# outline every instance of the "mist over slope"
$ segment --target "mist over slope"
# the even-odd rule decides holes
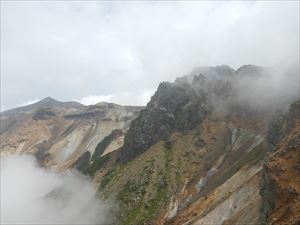
[[[1,187],[1,195],[7,195],[1,202],[5,222],[39,221],[37,223],[110,223],[111,218],[116,219],[111,223],[120,224],[204,224],[262,224],[275,218],[290,207],[295,207],[286,217],[278,219],[284,223],[290,219],[297,221],[295,214],[300,208],[300,204],[292,202],[292,196],[298,196],[300,183],[292,177],[298,171],[297,149],[300,145],[299,132],[299,66],[264,67],[252,65],[245,65],[236,70],[224,65],[213,67],[199,67],[186,75],[178,78],[173,82],[162,82],[146,107],[121,106],[111,103],[101,103],[89,106],[83,106],[73,102],[65,104],[48,98],[38,103],[1,113],[1,152],[4,162],[1,168],[1,177],[7,180]],[[286,180],[277,171],[276,163],[270,163],[269,155],[281,156],[295,164],[286,172],[287,176]],[[97,201],[94,195],[96,191],[88,181],[69,171],[74,167],[91,178],[94,185],[103,199],[117,199],[112,205]],[[38,160],[37,162],[28,156],[6,156],[13,154],[18,155],[22,153],[33,154]],[[18,212],[29,203],[28,212],[20,211],[20,217],[14,217],[14,210]],[[109,214],[117,204],[118,208],[111,217],[101,216]],[[37,167],[40,166],[53,168],[55,172]],[[280,199],[273,199],[274,192],[280,194]],[[283,204],[284,198],[288,197],[289,201]],[[288,146],[283,149],[281,142]],[[40,216],[46,213],[46,217]]]
[[[266,67],[248,64],[249,65],[243,65],[236,70],[226,65],[222,65],[213,67],[199,67],[195,69],[189,74],[187,76],[190,82],[193,80],[195,75],[203,75],[199,78],[199,82],[202,84],[196,88],[201,88],[206,92],[212,92],[210,97],[214,98],[215,92],[210,88],[214,88],[217,85],[223,85],[227,95],[222,98],[220,102],[216,102],[215,107],[219,104],[227,105],[229,106],[233,104],[245,107],[250,107],[255,110],[270,111],[282,110],[287,111],[292,101],[294,101],[298,99],[300,95],[299,84],[300,80],[299,75],[299,63],[294,62],[286,64]],[[210,99],[213,101],[219,99]]]
[[[138,117],[133,120],[125,137],[122,154],[120,158],[121,161],[126,161],[130,158],[135,157],[137,153],[142,152],[160,140],[167,140],[173,132],[179,131],[184,132],[189,132],[209,116],[216,114],[229,117],[234,113],[244,114],[242,119],[246,119],[246,117],[259,116],[269,119],[278,113],[285,112],[289,109],[291,103],[299,99],[299,66],[271,68],[266,68],[253,65],[245,65],[241,67],[236,71],[228,66],[202,67],[196,69],[188,75],[176,79],[174,83],[166,82],[162,82],[148,104],[146,109],[142,110]]]
[[[299,132],[299,67],[266,68],[252,65],[245,65],[237,70],[224,66],[198,68],[189,75],[180,77],[173,82],[162,82],[148,104],[131,123],[124,139],[124,144],[121,149],[103,157],[96,157],[87,163],[86,171],[98,185],[105,196],[116,195],[122,209],[118,217],[119,224],[204,224],[263,224],[274,219],[284,223],[291,220],[296,223],[299,218],[292,212],[279,219],[273,216],[277,206],[284,211],[293,205],[299,211],[299,204],[295,203],[278,201],[280,205],[276,206],[274,195],[280,190],[281,199],[286,197],[289,185],[294,196],[298,195],[300,188],[300,182],[292,182],[299,162],[295,159],[294,166],[287,179],[287,183],[282,187],[281,181],[273,185],[271,174],[277,172],[266,169],[266,164],[269,160],[269,156],[281,148],[279,144],[281,141],[293,143],[288,156],[285,151],[279,153],[285,158],[297,158],[297,149],[300,145]]]
[[[112,222],[113,218],[110,212],[112,204],[103,201],[99,198],[96,190],[88,178],[70,171],[60,174],[48,169],[43,169],[39,167],[36,161],[32,156],[23,155],[17,156],[1,157],[1,224],[106,224]]]

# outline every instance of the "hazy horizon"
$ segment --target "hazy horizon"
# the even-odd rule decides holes
[[[45,96],[41,98],[31,100],[12,107],[4,110],[1,109],[0,113],[1,112],[2,112],[21,107],[26,106],[42,101],[42,100],[47,98],[51,98],[54,100],[61,102],[76,102],[86,106],[92,105],[103,102],[112,103],[123,105],[129,105],[115,102],[113,101],[116,100],[114,95],[110,95],[96,96],[90,95],[92,96],[86,96],[82,98],[78,99],[68,99],[62,100],[58,98],[55,98],[51,96]],[[131,105],[134,106],[145,106],[149,102],[150,98],[152,95],[148,95],[149,99],[142,104],[138,105]],[[239,66],[235,69],[229,66],[229,65],[225,65],[228,66],[236,71],[244,65]],[[157,89],[156,88],[155,88],[152,93],[153,95],[155,91]],[[216,67],[219,66],[225,66],[223,65],[215,65]],[[175,80],[170,80],[167,82],[172,82]],[[162,80],[159,82],[163,82],[166,80]],[[175,79],[179,77],[181,77],[180,76],[173,78]],[[260,66],[261,68],[261,65],[254,65],[256,66]],[[196,67],[192,70],[188,72],[193,71]],[[187,75],[188,73],[184,74]]]
[[[61,101],[77,101],[87,105],[105,101],[126,105],[145,105],[161,81],[172,81],[176,78],[190,72],[194,67],[203,66],[228,65],[236,69],[245,64],[268,66],[280,65],[299,62],[299,2],[265,2],[259,1],[229,2],[149,2],[43,2],[1,1],[1,111],[34,102],[50,96]]]

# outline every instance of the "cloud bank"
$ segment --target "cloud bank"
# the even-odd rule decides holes
[[[1,224],[106,224],[112,221],[110,214],[111,205],[103,202],[97,199],[95,190],[90,182],[78,174],[67,172],[64,174],[57,174],[52,171],[43,169],[39,167],[32,156],[10,156],[1,158]]]
[[[115,95],[89,95],[91,96],[87,96],[79,99],[74,99],[74,101],[75,101],[87,106],[87,105],[91,105],[101,102],[111,102],[114,96]]]
[[[86,96],[78,99],[74,99],[72,100],[80,103],[84,105],[92,105],[101,102],[112,102],[117,104],[126,105],[146,105],[149,101],[152,95],[154,94],[155,90],[150,89],[147,89],[143,90],[137,90],[134,92],[131,91],[117,92],[117,94],[99,95],[92,95]],[[131,99],[131,101],[128,100]]]
[[[236,91],[237,99],[234,100],[240,104],[249,106],[253,109],[258,110],[263,110],[267,111],[274,110],[288,110],[292,102],[300,99],[300,86],[299,65],[287,66],[278,66],[274,67],[264,68],[261,74],[257,74],[256,76],[248,76],[244,74],[239,74],[239,78],[234,80],[234,90]]]
[[[37,98],[41,99],[48,95],[63,101],[82,98],[86,96],[102,96],[113,95],[122,104],[138,105],[147,103],[142,96],[149,90],[155,90],[161,81],[171,81],[198,66],[210,66],[225,64],[237,68],[245,64],[253,64],[267,66],[299,61],[299,1],[197,1],[175,2],[135,1],[131,2],[81,1],[1,1],[1,106],[3,110]]]

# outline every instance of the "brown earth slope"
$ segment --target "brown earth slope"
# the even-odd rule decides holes
[[[63,169],[70,167],[83,153],[88,151],[93,154],[98,143],[116,129],[120,129],[124,131],[123,135],[119,136],[115,143],[111,145],[109,151],[113,151],[119,148],[123,143],[124,135],[130,123],[138,114],[142,107],[137,107],[123,106],[110,103],[101,103],[91,106],[84,106],[78,103],[72,102],[63,103],[55,100],[48,97],[35,104],[7,111],[1,113],[1,130],[0,139],[1,155],[20,154],[35,154],[39,160],[43,165],[52,166],[57,165]]]
[[[279,225],[290,224],[296,225],[300,224],[300,100],[291,106],[291,110],[283,124],[286,130],[285,135],[278,144],[275,152],[268,157],[266,167],[271,180],[272,188],[274,193],[273,206],[268,219],[268,223],[271,225]]]

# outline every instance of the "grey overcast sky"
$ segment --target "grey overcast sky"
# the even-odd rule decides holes
[[[188,73],[195,67],[200,66],[226,64],[236,69],[243,64],[256,64],[266,66],[295,62],[299,61],[299,1],[245,1],[207,2],[203,1],[167,2],[116,1],[112,2],[98,1],[1,1],[1,111],[50,96],[62,101],[76,100],[86,104],[92,104],[103,100],[132,105],[144,105],[162,80],[172,81],[178,76]]]

